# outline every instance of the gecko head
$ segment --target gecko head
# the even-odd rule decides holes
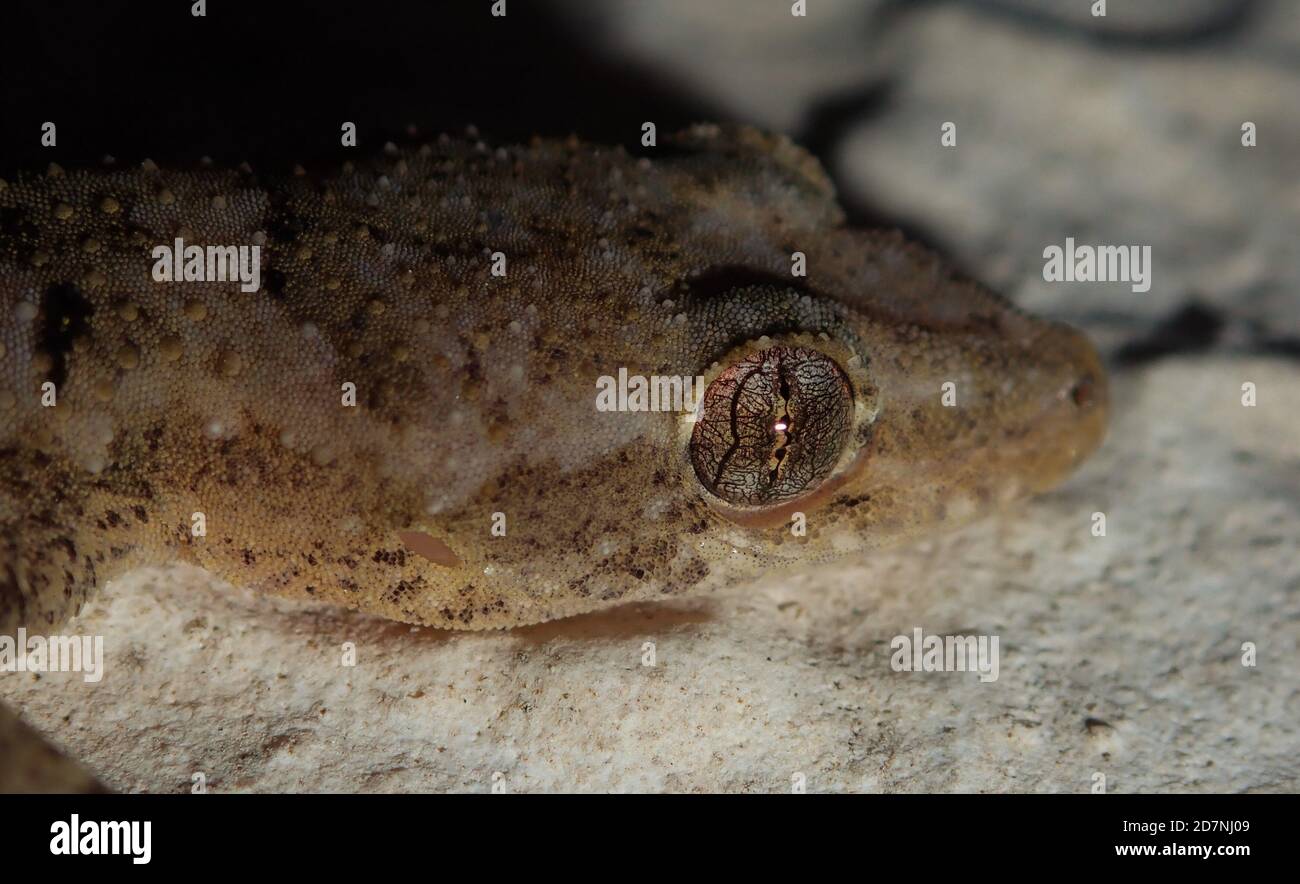
[[[592,407],[592,374],[576,371],[519,400],[534,420],[547,421],[521,456],[504,460],[459,508],[405,519],[398,537],[420,560],[388,590],[403,617],[476,626],[545,619],[619,600],[646,599],[733,583],[781,566],[811,564],[956,522],[1061,481],[1099,442],[1105,424],[1106,382],[1095,352],[1078,332],[1014,312],[1001,300],[966,299],[949,310],[885,309],[844,294],[731,272],[697,279],[674,306],[688,321],[673,321],[664,348],[665,377],[679,381],[681,396],[658,396],[681,407],[633,407],[617,408]],[[603,451],[601,457],[559,461],[575,448]],[[602,370],[596,377],[596,397],[606,395],[612,375]],[[453,604],[442,596],[416,586],[454,590]],[[459,466],[444,473],[449,483],[468,471]],[[476,444],[465,451],[490,456],[491,447]]]
[[[1059,483],[1100,443],[1106,425],[1106,379],[1095,349],[1082,334],[1063,325],[1032,319],[996,301],[994,312],[968,314],[959,321],[897,322],[846,307],[820,329],[762,336],[731,349],[705,376],[706,388],[681,444],[698,491],[729,524],[755,529],[786,546],[793,520],[806,521],[808,535],[797,546],[846,550],[871,546],[945,522],[955,522]]]

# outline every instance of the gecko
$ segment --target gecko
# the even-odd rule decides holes
[[[1025,314],[898,233],[851,228],[823,166],[789,139],[744,126],[695,125],[641,155],[568,137],[490,147],[475,133],[385,150],[327,174],[261,175],[246,167],[59,169],[0,181],[0,630],[55,628],[114,576],[144,564],[181,560],[263,593],[330,603],[405,622],[457,629],[506,628],[570,616],[629,601],[675,598],[874,549],[979,515],[1060,483],[1103,439],[1108,385],[1097,352],[1080,331]],[[250,292],[235,279],[157,280],[154,249],[175,242],[261,249],[260,287]],[[602,381],[621,372],[634,377],[699,379],[702,388],[681,408],[597,407]]]

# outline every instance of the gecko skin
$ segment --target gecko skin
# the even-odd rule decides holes
[[[1105,429],[1106,379],[1092,346],[1076,331],[1026,316],[897,235],[848,229],[820,164],[788,141],[744,128],[693,127],[648,159],[571,140],[498,148],[446,137],[417,150],[394,150],[328,178],[259,179],[247,170],[61,171],[0,184],[0,629],[52,627],[74,613],[98,585],[139,564],[184,559],[234,583],[285,596],[318,599],[408,622],[473,629],[530,624],[626,601],[673,597],[887,543],[1054,486],[1098,445]],[[236,282],[155,282],[152,250],[179,237],[194,245],[261,245],[261,290],[245,294]],[[697,412],[598,410],[599,377],[703,376],[707,390]],[[356,384],[357,406],[343,405],[343,384]],[[505,276],[493,275],[493,252],[505,256]],[[206,536],[193,536],[194,513],[205,516]],[[53,408],[41,403],[47,381],[58,394]],[[797,252],[806,260],[806,277],[792,274]]]

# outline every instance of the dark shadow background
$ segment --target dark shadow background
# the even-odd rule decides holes
[[[209,0],[206,19],[191,16],[189,0],[90,3],[76,0],[7,0],[0,56],[0,116],[5,122],[0,174],[45,167],[52,159],[66,166],[95,163],[109,153],[125,165],[149,157],[162,164],[185,166],[206,155],[223,165],[248,161],[260,172],[341,162],[348,150],[338,143],[343,120],[358,125],[358,150],[379,150],[387,140],[401,141],[411,123],[423,138],[473,123],[494,140],[525,140],[532,135],[569,135],[634,147],[644,120],[655,120],[662,132],[721,114],[689,96],[661,88],[646,73],[596,60],[581,39],[551,20],[542,4],[510,0],[506,18],[492,18],[488,0],[418,3],[376,0],[356,4],[234,0]],[[40,125],[50,119],[58,125],[58,147],[40,147]]]

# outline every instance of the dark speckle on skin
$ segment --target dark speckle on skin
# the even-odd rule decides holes
[[[53,285],[47,289],[42,302],[43,320],[37,346],[51,357],[53,365],[48,376],[57,386],[61,386],[67,377],[67,359],[74,342],[89,333],[90,320],[95,311],[94,307],[82,294],[75,285],[67,282]]]

